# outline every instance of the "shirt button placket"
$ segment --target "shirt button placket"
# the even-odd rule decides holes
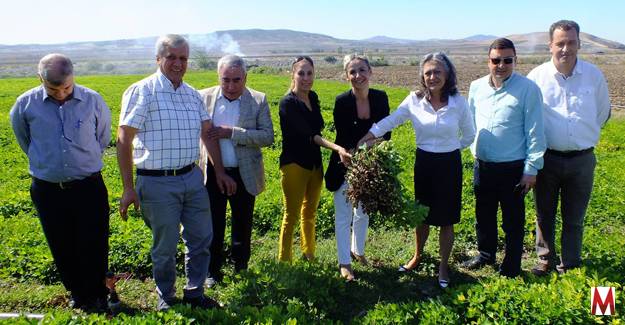
[[[495,117],[497,108],[497,103],[498,101],[496,97],[496,94],[493,94],[493,95],[490,114],[488,122],[488,130],[492,132]]]
[[[435,125],[434,123],[435,134],[439,134],[438,130],[439,122],[439,113],[440,109],[437,111],[435,111]],[[438,140],[435,136],[434,139],[433,143],[435,147],[438,145]]]
[[[573,97],[569,87],[568,79],[565,79],[564,82],[565,100],[566,126],[566,130],[567,146],[571,146],[570,145],[572,141],[573,131],[573,119],[571,109],[573,106],[573,102],[572,104]]]

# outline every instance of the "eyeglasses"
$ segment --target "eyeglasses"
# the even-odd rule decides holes
[[[510,56],[512,57],[494,58],[489,58],[490,62],[494,65],[498,65],[503,61],[504,64],[511,64],[514,62],[515,56]]]

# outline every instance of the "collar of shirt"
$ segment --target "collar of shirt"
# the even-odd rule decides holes
[[[69,101],[73,99],[78,99],[76,100],[83,101],[84,97],[79,87],[77,87],[77,84],[74,84],[74,88],[72,94],[69,95],[65,102]],[[47,99],[48,100],[55,102],[59,102],[57,100],[49,96],[44,86],[42,85],[40,86],[40,90],[42,93],[42,100],[44,103]]]
[[[571,76],[566,76],[562,73],[558,71],[553,60],[550,60],[549,63],[548,68],[549,66],[549,72],[555,76],[555,77],[559,77],[563,79],[567,79],[579,74],[583,74],[582,64],[580,64],[580,61],[578,57],[576,60],[575,68],[574,66]]]
[[[431,113],[437,113],[445,111],[453,108],[459,105],[458,104],[457,102],[458,98],[457,96],[448,96],[448,101],[446,105],[435,111],[431,103],[427,100],[426,96],[422,96],[424,97],[420,98],[416,95],[416,92],[413,92],[412,95],[413,99],[417,105],[422,107],[431,111]]]
[[[158,86],[161,88],[156,90],[165,90],[169,91],[174,92],[182,91],[186,86],[186,83],[183,81],[181,82],[179,88],[175,89],[173,84],[162,72],[159,67],[156,73],[158,82]]]
[[[493,90],[498,91],[505,89],[509,84],[510,83],[516,78],[516,74],[517,74],[514,70],[511,75],[506,79],[504,81],[501,86],[502,87],[496,88],[492,82],[492,75],[489,75],[488,82],[489,85]]]
[[[213,123],[217,126],[235,126],[239,118],[240,111],[241,97],[240,97],[235,100],[231,101],[222,94],[220,90],[216,100],[214,109],[213,114]]]
[[[240,103],[242,95],[237,98],[238,99],[231,100],[224,96],[221,89],[219,89],[219,91],[217,95],[217,100],[221,100],[222,99],[226,101],[231,103],[235,102],[239,102]]]
[[[314,112],[317,107],[319,103],[317,93],[312,90],[310,90],[308,94],[308,98],[310,102],[311,107],[310,111],[306,106],[305,103],[292,91],[294,90],[290,90],[287,96],[291,98],[301,105],[296,106],[298,107],[304,112]]]

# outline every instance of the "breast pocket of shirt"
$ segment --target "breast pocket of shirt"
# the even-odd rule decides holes
[[[506,97],[501,99],[497,104],[497,108],[493,121],[495,123],[504,125],[521,123],[524,120],[522,116],[523,112],[523,108],[520,104],[519,100],[515,97],[511,96]]]
[[[83,114],[78,114],[72,119],[68,119],[64,121],[63,127],[66,137],[73,143],[83,148],[85,148],[97,142],[96,127],[97,120],[96,119],[92,112],[86,112]]]
[[[181,112],[182,118],[184,122],[184,128],[189,130],[191,132],[199,132],[201,128],[201,115],[199,109],[198,111],[197,105],[190,103],[185,103],[185,111]]]
[[[594,107],[595,103],[595,93],[593,88],[587,87],[580,87],[576,95],[572,97],[573,103],[574,105],[578,105],[582,107]]]

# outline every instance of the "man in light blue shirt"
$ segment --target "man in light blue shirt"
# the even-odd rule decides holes
[[[479,255],[464,264],[466,268],[476,269],[488,264],[494,264],[497,247],[497,211],[500,204],[502,211],[502,227],[505,233],[505,255],[499,270],[502,275],[512,277],[519,276],[524,233],[525,215],[524,197],[535,185],[537,171],[542,168],[545,148],[542,114],[542,98],[540,90],[533,82],[513,71],[516,60],[516,53],[513,42],[503,37],[494,41],[490,46],[488,64],[490,74],[471,83],[468,99],[470,109],[474,116],[477,134],[471,150],[475,158],[474,177],[474,190],[476,198],[476,226]]]
[[[10,113],[11,122],[17,141],[29,160],[29,173],[32,177],[31,196],[63,285],[71,294],[70,306],[90,311],[106,311],[108,289],[104,284],[108,263],[109,208],[107,191],[100,172],[103,166],[102,156],[111,139],[111,113],[100,95],[92,90],[74,83],[72,61],[63,54],[48,54],[40,60],[38,68],[41,85],[26,92],[18,98]]]

